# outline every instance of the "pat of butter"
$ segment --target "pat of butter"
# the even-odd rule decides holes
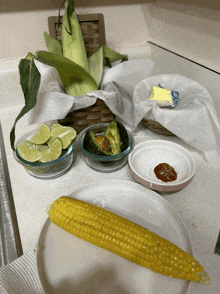
[[[157,104],[162,107],[175,107],[177,103],[179,97],[179,93],[174,91],[171,91],[167,89],[163,88],[159,85],[161,87],[152,86],[151,89],[151,94],[149,98],[146,100],[153,100],[157,101]]]

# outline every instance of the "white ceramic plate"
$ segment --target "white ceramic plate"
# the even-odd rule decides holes
[[[178,144],[164,140],[150,140],[141,143],[135,146],[133,150],[129,155],[128,159],[128,163],[129,169],[133,178],[143,185],[151,189],[161,191],[174,191],[182,189],[188,185],[192,180],[196,170],[196,165],[195,161],[193,157],[187,149]],[[161,163],[167,163],[174,168],[177,173],[177,179],[172,182],[164,182],[156,177],[154,172],[154,168]]]
[[[39,238],[38,245],[39,249],[36,255],[39,276],[46,293],[53,294],[57,293],[104,294],[143,294],[185,294],[188,288],[190,282],[171,278],[153,272],[143,267],[139,266],[103,249],[97,247],[71,235],[53,224],[48,219],[45,223]],[[84,200],[112,211],[137,223],[148,228],[161,236],[166,238],[177,245],[184,250],[192,254],[188,235],[180,217],[171,205],[163,198],[155,192],[140,185],[129,181],[114,180],[99,182],[94,182],[74,192],[68,196]]]

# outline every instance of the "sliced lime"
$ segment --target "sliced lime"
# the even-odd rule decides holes
[[[76,138],[77,134],[75,130],[76,129],[74,129],[70,127],[66,127],[62,126],[62,127],[53,128],[51,131],[51,136],[53,139],[58,138],[61,140],[63,146],[63,150],[64,149],[68,148],[71,144]]]
[[[39,160],[41,162],[48,162],[54,160],[56,160],[61,155],[62,151],[62,144],[60,140],[61,139],[57,139],[59,138],[55,139],[53,143],[51,144],[47,150],[47,151],[44,152],[42,156]]]
[[[57,123],[54,123],[51,128],[51,129],[59,127],[62,127],[62,125]]]
[[[34,144],[28,140],[26,139],[24,139],[21,143],[20,145],[26,145],[27,147],[31,147],[35,148],[36,146],[36,144]]]
[[[30,141],[35,144],[43,144],[47,142],[49,140],[51,131],[50,130],[49,126],[45,125],[47,124],[42,124],[40,128],[38,130],[32,137]]]
[[[49,146],[54,142],[55,138],[51,137],[50,138],[47,142],[48,147]]]
[[[47,145],[37,145],[36,143],[35,148],[43,153],[46,151],[47,151],[48,147]]]
[[[41,158],[42,154],[43,153],[39,150],[35,148],[35,144],[33,144],[29,141],[25,140],[20,144],[16,146],[18,147],[16,147],[19,155],[20,155],[20,157],[27,161],[31,162],[35,162],[39,160]]]

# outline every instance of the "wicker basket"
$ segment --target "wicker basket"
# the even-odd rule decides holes
[[[59,123],[63,125],[67,125],[73,127],[78,133],[88,126],[95,124],[104,122],[107,123],[112,121],[116,117],[107,106],[101,99],[97,99],[96,103],[91,106],[71,112],[64,119],[60,119]],[[85,14],[81,15],[77,15],[78,20],[80,25],[84,41],[87,55],[89,57],[94,53],[102,46],[106,44],[104,18],[103,14]],[[57,39],[62,44],[62,40],[61,36],[63,16],[49,16],[48,19],[49,34],[53,37]]]
[[[147,128],[152,131],[158,134],[168,136],[175,136],[175,134],[174,134],[162,126],[160,123],[156,122],[155,121],[150,119],[148,120],[144,118],[142,120],[142,124]]]

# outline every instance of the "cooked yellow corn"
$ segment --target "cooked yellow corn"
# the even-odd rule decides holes
[[[104,209],[80,200],[74,199],[63,195],[52,204],[49,209],[49,219],[56,225],[75,236],[80,238],[102,248],[112,252],[126,259],[151,270],[171,277],[210,284],[208,275],[204,272],[204,268],[190,255],[167,240],[133,222]]]

